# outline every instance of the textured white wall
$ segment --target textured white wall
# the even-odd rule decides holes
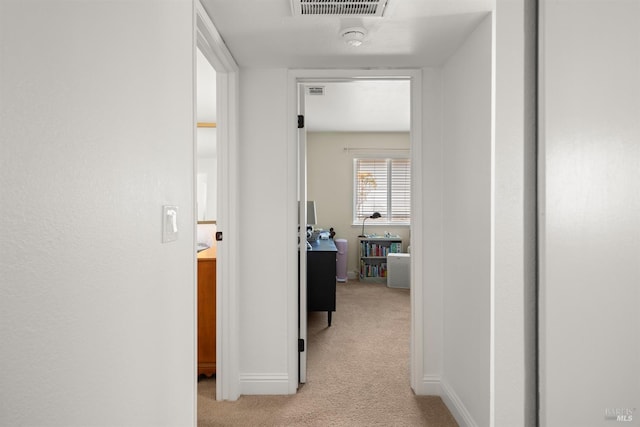
[[[543,154],[542,182],[543,186],[541,225],[541,380],[542,404],[541,426],[608,426],[616,423],[605,419],[606,409],[635,409],[630,425],[640,425],[640,279],[640,38],[640,3],[633,1],[610,0],[588,2],[544,1],[542,13],[542,117],[541,130]]]
[[[348,271],[354,274],[359,273],[358,237],[362,230],[361,223],[353,226],[353,159],[357,157],[376,157],[388,155],[393,156],[393,152],[369,153],[365,151],[344,151],[344,147],[356,148],[360,147],[395,148],[407,148],[406,156],[409,156],[409,134],[400,132],[310,132],[307,137],[308,181],[308,200],[316,200],[316,208],[319,226],[328,229],[333,226],[337,233],[336,238],[348,239]],[[386,231],[402,236],[404,252],[409,244],[410,226],[376,225],[376,221],[370,219],[365,222],[365,232],[382,234]]]
[[[292,121],[287,121],[287,71],[283,69],[242,69],[240,75],[240,119],[241,124],[239,153],[240,159],[240,255],[242,260],[239,296],[240,303],[240,359],[241,389],[243,394],[278,393],[288,393],[288,321],[289,287],[297,283],[297,258],[287,245],[295,241],[295,229],[290,226],[288,214],[295,213],[295,188],[298,176],[289,172],[290,159],[287,144],[287,125],[293,125]],[[290,337],[294,339],[297,332],[292,331]]]
[[[443,278],[444,285],[443,384],[462,404],[476,425],[485,426],[489,424],[489,393],[491,242],[492,137],[491,132],[491,61],[492,27],[491,17],[487,17],[443,67]]]
[[[191,0],[146,2],[70,2],[66,1],[2,2],[0,9],[0,136],[1,228],[0,251],[0,334],[2,338],[0,404],[0,425],[193,425],[195,421],[194,262],[193,37],[193,5]],[[179,205],[179,241],[161,245],[161,205]]]

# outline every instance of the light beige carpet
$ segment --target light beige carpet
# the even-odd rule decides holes
[[[380,284],[367,284],[356,281],[337,284],[337,310],[333,315],[332,326],[327,328],[327,313],[309,312],[308,375],[307,382],[294,396],[242,396],[237,402],[215,402],[215,379],[202,379],[198,386],[198,426],[417,426],[440,427],[458,426],[439,397],[419,397],[414,395],[409,384],[409,335],[410,321],[409,290],[392,289]]]

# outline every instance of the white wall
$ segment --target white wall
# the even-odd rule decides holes
[[[403,132],[308,132],[307,137],[307,174],[308,200],[316,200],[316,207],[318,226],[327,230],[333,226],[336,232],[336,238],[348,239],[348,261],[347,270],[355,278],[359,271],[358,238],[362,230],[361,222],[353,226],[353,160],[357,157],[382,157],[396,155],[383,148],[406,149],[405,156],[409,157],[409,133]],[[377,221],[370,219],[365,222],[366,232],[382,234],[386,231],[402,236],[404,252],[409,244],[410,226],[399,226],[377,225]],[[356,148],[382,148],[382,151],[344,151],[345,147]]]
[[[605,410],[635,409],[628,425],[640,425],[640,312],[640,154],[640,40],[638,26],[640,19],[640,2],[610,0],[588,2],[544,1],[542,11],[541,130],[543,155],[542,175],[541,250],[541,407],[541,426],[608,426],[616,423],[605,419]]]
[[[240,75],[240,143],[239,152],[240,174],[240,256],[242,260],[239,291],[240,309],[240,377],[242,394],[290,393],[290,382],[297,385],[297,378],[289,378],[291,362],[288,358],[290,347],[297,339],[297,331],[288,331],[290,292],[297,282],[297,263],[294,252],[296,243],[296,201],[289,196],[294,195],[298,176],[288,170],[297,155],[287,147],[287,125],[293,126],[293,122],[286,120],[287,102],[287,69],[242,69]]]
[[[459,418],[470,425],[489,426],[490,373],[489,368],[490,344],[491,215],[492,192],[491,75],[492,23],[489,15],[443,67],[443,262],[444,297],[443,368],[442,382],[446,401]]]
[[[2,2],[0,9],[0,136],[1,228],[0,251],[0,334],[2,338],[0,404],[0,425],[131,425],[195,425],[194,282],[194,213],[193,84],[194,66],[192,1],[156,1],[150,9],[148,2]],[[178,204],[180,237],[175,243],[161,244],[161,213],[163,204]]]

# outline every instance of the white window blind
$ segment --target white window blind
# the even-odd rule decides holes
[[[374,212],[379,212],[386,223],[409,224],[411,215],[411,202],[410,198],[411,192],[411,171],[409,159],[404,158],[400,159],[355,159],[354,164],[354,222],[357,223],[368,217]]]

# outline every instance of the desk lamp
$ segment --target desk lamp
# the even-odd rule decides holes
[[[381,217],[381,214],[378,212],[374,212],[372,215],[363,219],[362,232],[360,236],[357,237],[367,237],[364,232],[365,223],[366,219],[370,218],[372,219],[376,219]]]

